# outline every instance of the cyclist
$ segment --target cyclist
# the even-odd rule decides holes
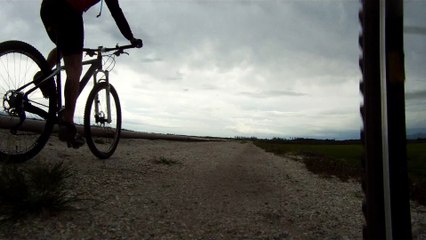
[[[58,47],[50,52],[47,58],[47,62],[52,69],[55,65],[58,58],[58,49],[60,49],[60,56],[63,56],[66,73],[67,77],[65,85],[65,108],[61,113],[59,127],[59,140],[67,142],[68,147],[78,148],[85,144],[84,139],[78,134],[73,120],[74,118],[75,107],[79,89],[79,82],[82,72],[82,52],[84,41],[83,13],[97,3],[101,2],[99,17],[101,13],[103,2],[104,1],[108,7],[121,33],[127,39],[136,47],[142,47],[142,40],[134,38],[133,34],[117,0],[43,0],[41,6],[40,15],[49,37]],[[41,87],[44,96],[47,97],[47,91]],[[41,77],[36,75],[35,80]]]

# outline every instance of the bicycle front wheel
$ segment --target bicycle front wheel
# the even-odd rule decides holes
[[[114,153],[118,144],[121,131],[121,108],[117,92],[113,86],[103,81],[95,86],[90,93],[85,107],[84,120],[85,135],[88,147],[94,155],[101,159],[107,159]]]
[[[53,119],[55,112],[55,96],[54,80],[52,79],[46,83],[48,93],[50,98],[44,97],[41,89],[35,86],[33,79],[37,72],[47,75],[50,71],[46,61],[39,51],[32,46],[26,43],[18,41],[7,41],[0,44],[0,134],[0,162],[23,162],[35,156],[43,147],[46,143],[49,137],[53,127]]]

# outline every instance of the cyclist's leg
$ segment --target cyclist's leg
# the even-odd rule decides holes
[[[58,31],[62,28],[62,24],[60,20],[61,12],[63,12],[63,4],[60,5],[61,1],[51,0],[43,0],[40,11],[40,16],[44,25],[46,31],[49,37],[53,43],[58,44],[59,35]],[[52,49],[47,58],[48,65],[53,68],[57,61],[57,48]]]
[[[58,20],[62,9],[60,2],[62,1],[50,0],[43,0],[40,11],[40,16],[49,37],[56,45],[58,37],[57,31],[60,23]],[[53,54],[56,53],[56,48],[51,51],[47,59],[47,66],[51,69],[55,66],[57,59]],[[34,77],[34,82],[37,86],[45,77],[41,72],[37,72]],[[41,84],[40,88],[43,93],[44,97],[49,97],[49,94],[48,94],[50,86],[45,84]],[[49,73],[44,73],[47,74]]]
[[[84,30],[82,13],[77,12],[65,1],[63,1],[62,11],[63,11],[59,19],[61,25],[57,32],[58,42],[58,48],[59,48],[64,60],[65,69],[67,77],[65,85],[65,109],[62,116],[62,120],[68,123],[73,123],[75,107],[79,89],[79,82],[82,70],[82,53],[84,38]],[[53,51],[52,58],[53,58],[55,54]]]
[[[81,13],[75,12],[73,8],[68,5],[66,8],[65,18],[63,20],[63,27],[61,32],[60,30],[62,41],[62,46],[58,46],[63,56],[67,77],[65,85],[65,108],[63,112],[62,119],[63,125],[60,132],[60,140],[66,141],[69,147],[77,148],[83,145],[85,142],[83,138],[77,134],[76,128],[74,125],[74,116],[79,89],[79,83],[82,70],[82,53],[84,38],[83,18]]]
[[[65,87],[65,109],[62,116],[62,120],[68,123],[74,123],[74,117],[75,107],[78,95],[79,89],[79,82],[82,71],[82,53],[72,54],[73,55],[64,56],[64,60],[66,73],[67,77]]]
[[[48,55],[46,60],[51,68],[55,66],[58,60],[58,54],[63,55],[69,55],[82,52],[84,37],[84,33],[82,13],[75,11],[69,3],[65,0],[43,0],[40,12],[41,18],[47,33],[52,42],[56,44],[57,48],[52,49]],[[61,52],[58,51],[59,48]]]
[[[50,74],[50,72],[43,73],[40,71],[36,73],[33,78],[34,82],[35,85],[39,85],[40,89],[42,92],[44,97],[47,98],[50,96],[49,93],[50,92],[49,88],[52,88],[52,84],[49,82],[52,82],[53,84],[53,79],[50,81],[50,79],[47,83],[49,84],[43,83],[45,84],[40,84],[42,80],[46,78],[45,74]],[[47,62],[48,69],[53,69],[57,62],[57,48],[54,48],[49,54],[47,59],[46,60],[46,64]]]
[[[74,115],[75,107],[79,89],[79,82],[82,70],[82,52],[84,37],[84,33],[82,13],[75,11],[66,0],[44,0],[43,4],[50,6],[47,16],[43,20],[43,13],[42,18],[50,38],[57,46],[57,50],[51,51],[48,58],[49,64],[54,65],[60,53],[63,57],[67,79],[65,85],[65,107],[61,117],[60,139],[68,142],[68,146],[76,147],[77,138],[73,119]],[[77,145],[81,145],[85,143],[80,141]]]
[[[85,142],[83,138],[77,134],[77,130],[74,124],[74,115],[79,89],[79,82],[82,70],[82,52],[74,54],[64,56],[65,69],[67,76],[64,95],[65,95],[65,108],[61,116],[61,121],[59,135],[59,139],[62,141],[66,141],[69,147],[78,148],[82,146]]]
[[[48,64],[51,69],[55,66],[58,61],[58,53],[57,48],[53,48],[55,49],[52,49],[50,53],[49,53],[47,58],[46,60]]]

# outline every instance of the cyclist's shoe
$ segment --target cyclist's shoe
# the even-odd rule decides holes
[[[83,137],[77,133],[77,129],[73,123],[61,122],[60,121],[59,128],[59,140],[62,141],[67,142],[67,146],[70,148],[78,149],[79,148],[85,144],[85,141]]]
[[[47,98],[49,97],[49,86],[48,81],[46,81],[41,85],[40,86],[40,90],[41,90],[44,97]],[[40,71],[39,71],[34,75],[33,80],[35,85],[39,84],[44,78],[46,76]]]

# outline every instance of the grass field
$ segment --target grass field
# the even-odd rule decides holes
[[[339,178],[344,181],[351,179],[359,180],[362,172],[361,164],[361,160],[363,153],[363,148],[360,142],[356,141],[332,141],[310,140],[278,140],[253,140],[254,143],[266,151],[285,156],[303,156],[303,161],[308,169],[312,172],[320,175],[324,177],[329,177],[334,176]],[[408,143],[407,147],[409,176],[410,180],[410,194],[413,199],[426,206],[426,142],[416,141]]]

